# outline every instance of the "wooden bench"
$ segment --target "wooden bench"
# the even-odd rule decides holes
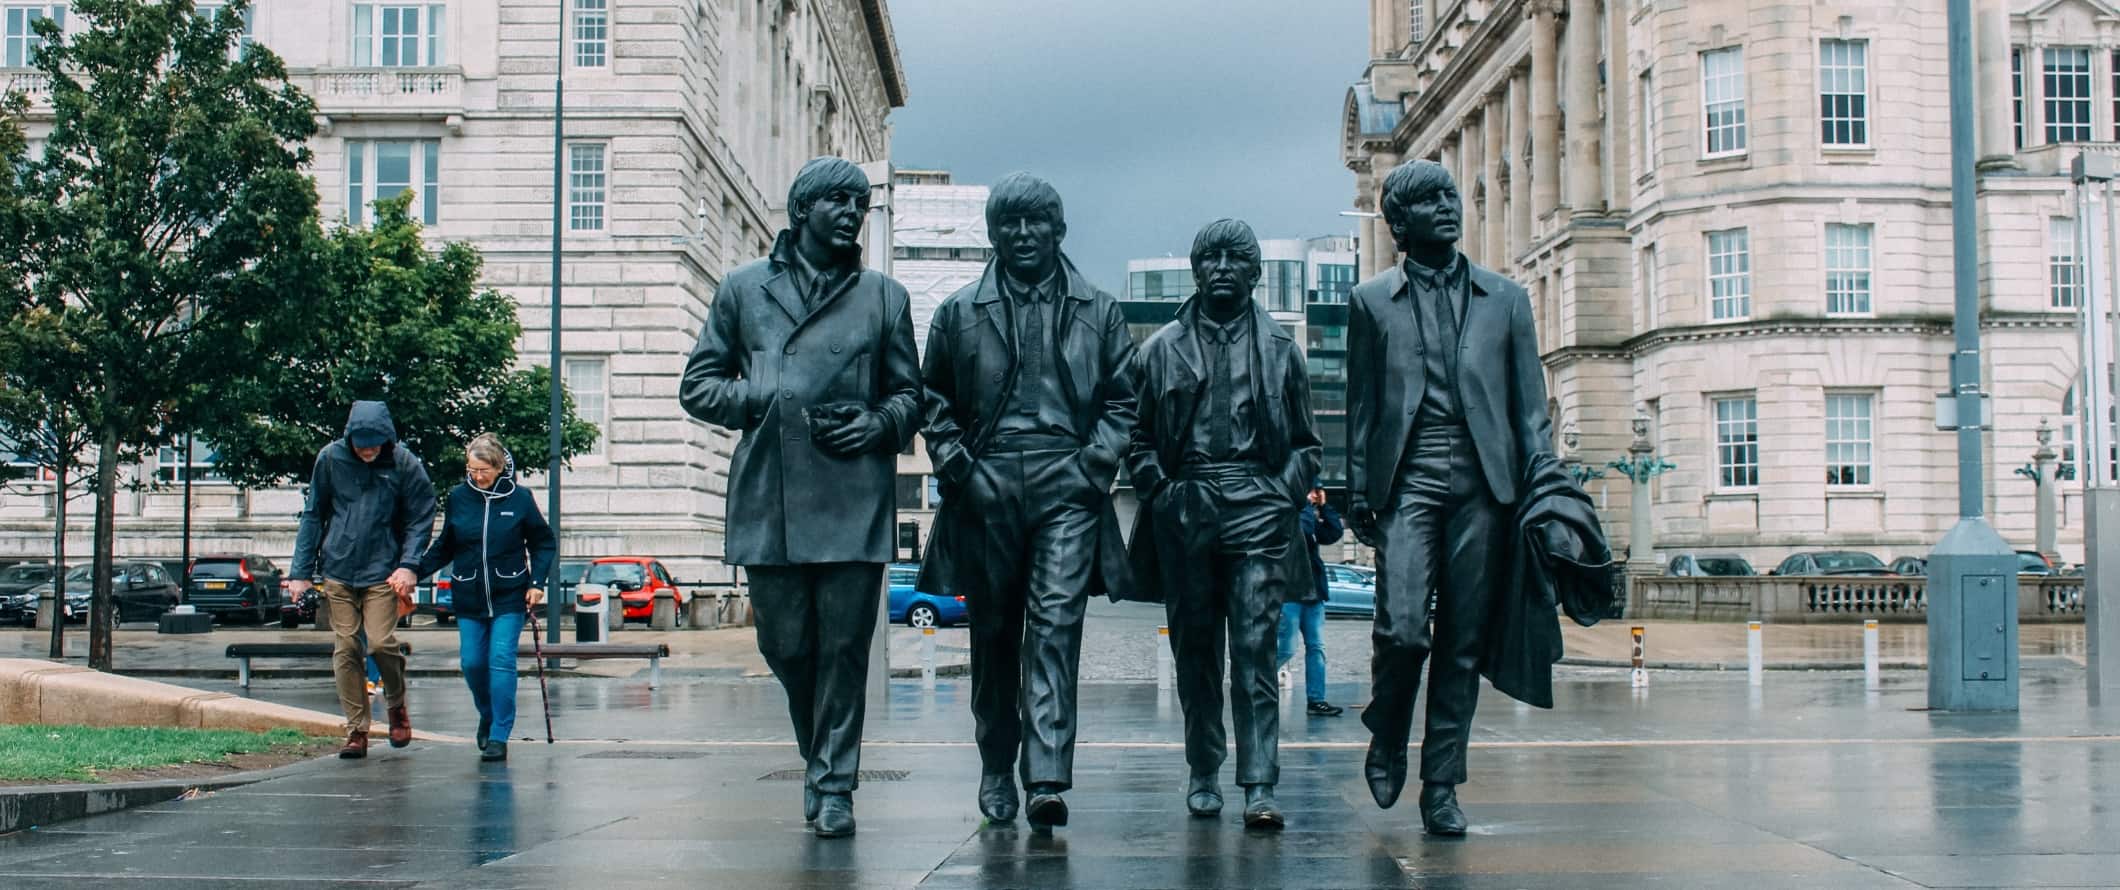
[[[304,658],[329,657],[333,654],[334,644],[330,642],[275,642],[271,643],[235,643],[227,646],[226,657],[238,660],[240,686],[247,690],[251,685],[251,661],[255,658]],[[412,648],[406,643],[400,642],[398,648],[401,655],[409,656]]]
[[[542,654],[547,658],[570,658],[578,660],[593,660],[631,658],[644,658],[650,661],[650,689],[660,688],[660,659],[670,654],[668,644],[606,643],[548,643],[542,645]],[[519,644],[518,659],[536,659],[540,652],[532,643]]]

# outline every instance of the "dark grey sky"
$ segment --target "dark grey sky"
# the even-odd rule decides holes
[[[893,113],[895,166],[950,169],[959,182],[985,185],[1018,168],[1051,180],[1063,196],[1069,230],[1064,248],[1089,278],[1116,291],[1128,258],[1186,253],[1199,226],[1228,215],[1248,221],[1263,239],[1350,232],[1352,220],[1336,213],[1352,206],[1353,177],[1338,160],[1339,121],[1346,89],[1360,75],[1367,58],[1367,4],[1354,0],[892,0],[889,7],[908,81],[908,106]]]

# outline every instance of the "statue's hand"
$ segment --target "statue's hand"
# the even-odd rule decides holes
[[[1365,504],[1358,502],[1352,505],[1348,517],[1348,528],[1360,543],[1373,548],[1380,548],[1380,538],[1377,515]]]
[[[824,430],[816,435],[817,444],[828,453],[844,457],[849,457],[873,451],[884,435],[884,425],[879,415],[873,411],[864,411],[843,424]]]

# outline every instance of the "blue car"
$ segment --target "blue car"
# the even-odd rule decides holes
[[[1324,611],[1327,617],[1344,617],[1373,618],[1375,611],[1376,595],[1374,570],[1358,566],[1328,563],[1324,567],[1328,590]]]
[[[894,622],[902,622],[911,627],[942,627],[964,622],[967,617],[967,609],[963,597],[948,597],[922,592],[916,589],[919,567],[913,564],[893,564],[888,567],[889,577],[889,619]]]

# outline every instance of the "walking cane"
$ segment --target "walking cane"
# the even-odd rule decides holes
[[[547,744],[553,744],[552,721],[541,642],[542,634],[539,629],[535,608],[527,610],[533,636],[533,644],[536,661],[541,700],[545,723]]]

